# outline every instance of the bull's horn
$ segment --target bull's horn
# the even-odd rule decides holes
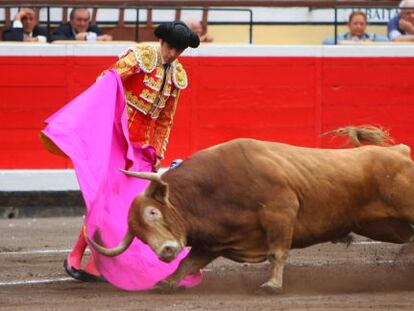
[[[112,257],[120,254],[126,250],[130,245],[135,237],[129,232],[128,232],[120,243],[119,245],[114,248],[109,249],[102,246],[98,244],[94,241],[90,239],[87,237],[88,242],[93,245],[94,249],[100,253],[104,255]]]
[[[136,177],[153,181],[160,182],[161,182],[161,178],[159,174],[150,172],[134,172],[121,169],[119,170],[127,175],[134,177]]]

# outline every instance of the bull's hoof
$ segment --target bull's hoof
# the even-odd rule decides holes
[[[161,280],[163,281],[158,282],[154,289],[155,289],[156,292],[163,294],[172,294],[178,292],[180,288],[178,287],[173,283],[166,280]]]
[[[268,283],[264,283],[256,290],[256,294],[261,295],[271,295],[282,294],[283,292],[283,291],[282,287],[273,285],[274,284]]]

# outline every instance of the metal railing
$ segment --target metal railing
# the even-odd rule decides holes
[[[88,5],[86,8],[96,10],[100,9],[129,10],[135,10],[136,14],[135,20],[132,23],[122,22],[128,25],[135,27],[135,41],[139,42],[140,39],[139,34],[139,26],[142,25],[148,24],[148,17],[146,21],[140,21],[139,12],[143,10],[151,11],[156,10],[165,11],[170,10],[201,11],[205,12],[214,11],[239,12],[246,12],[248,15],[248,19],[245,23],[249,26],[248,33],[248,40],[249,44],[253,44],[253,11],[248,8],[233,8],[189,7],[169,7],[165,6],[161,7],[129,6],[108,6]],[[46,8],[46,27],[49,34],[51,29],[51,8],[59,8],[66,9],[80,7],[85,7],[85,5],[76,5],[72,6],[53,4],[46,5],[38,4],[28,4],[20,7],[30,7],[36,9]],[[19,6],[11,4],[0,4],[0,8],[19,8]],[[119,24],[119,19],[118,22],[100,22],[96,24]],[[1,21],[6,25],[6,20]],[[223,23],[227,25],[232,23]],[[240,24],[238,23],[233,23],[234,24]],[[150,22],[152,25],[152,20]]]
[[[338,26],[345,25],[348,21],[339,21],[338,15],[338,11],[346,9],[355,10],[361,10],[367,12],[372,9],[382,10],[387,13],[390,21],[392,12],[399,9],[394,5],[378,6],[364,6],[343,7],[345,6],[329,7],[326,6],[314,8],[308,7],[309,11],[318,10],[333,10],[333,18],[332,22],[313,22],[309,23],[299,22],[255,22],[253,16],[253,10],[250,8],[234,8],[212,7],[187,7],[165,6],[160,7],[152,6],[133,6],[131,5],[117,6],[88,5],[87,7],[94,10],[102,9],[125,10],[136,10],[135,19],[131,21],[122,21],[122,23],[134,28],[134,33],[135,41],[140,42],[139,26],[147,24],[152,24],[152,16],[143,21],[140,20],[140,11],[145,10],[148,12],[154,10],[165,11],[169,10],[182,11],[203,11],[203,22],[207,25],[248,25],[248,43],[253,44],[253,27],[256,25],[306,25],[310,24],[315,25],[333,25],[334,38],[335,44],[337,44],[338,30]],[[240,12],[246,12],[248,16],[247,20],[235,22],[208,22],[207,17],[209,11]],[[39,4],[28,4],[24,7],[41,8],[46,8],[46,21],[45,23],[49,33],[50,33],[52,23],[51,18],[51,9],[56,8],[69,9],[75,7],[83,7],[86,5],[79,5]],[[119,18],[118,21],[101,21],[97,23],[101,25],[109,25],[114,24],[119,25]],[[20,5],[12,4],[0,4],[0,8],[18,8]],[[386,22],[370,23],[371,24],[385,24]],[[4,20],[0,22],[7,22]]]
[[[267,7],[307,7],[316,8],[349,7],[374,7],[397,6],[400,0],[174,0],[175,6],[180,7]],[[80,5],[87,6],[95,5],[100,6],[120,6],[133,7],[137,6],[138,0],[53,0],[30,0],[30,3],[26,0],[2,0],[1,3],[17,6],[26,6],[28,3],[42,5],[56,4],[72,6]],[[171,7],[171,0],[140,0],[138,5],[149,7]]]

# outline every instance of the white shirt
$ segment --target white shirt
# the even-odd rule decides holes
[[[13,23],[12,27],[15,28],[23,28],[23,25],[21,21],[17,20],[15,21],[13,21]],[[38,42],[45,43],[47,42],[47,38],[44,36],[37,36]],[[23,32],[23,37],[26,38],[30,37],[31,38],[33,37],[33,33],[27,33]]]

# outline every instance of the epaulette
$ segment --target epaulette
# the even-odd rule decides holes
[[[173,63],[173,67],[172,78],[174,85],[179,89],[185,89],[188,85],[188,81],[186,72],[183,67],[182,64],[177,61],[174,61]]]
[[[157,64],[157,51],[155,47],[151,45],[137,45],[136,47],[132,48],[132,50],[139,65],[140,69],[147,73],[151,72],[156,68]]]

